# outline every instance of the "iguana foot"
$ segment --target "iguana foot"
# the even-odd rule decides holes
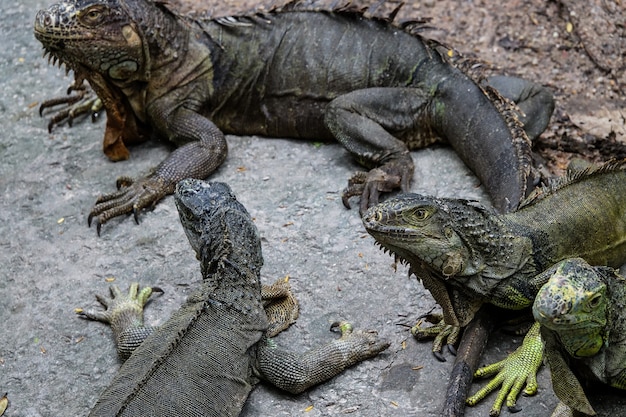
[[[105,311],[79,311],[78,314],[83,318],[100,321],[110,325],[115,338],[119,357],[123,360],[127,359],[132,353],[154,330],[154,328],[143,326],[143,308],[154,291],[163,292],[161,289],[153,287],[144,287],[139,291],[139,283],[132,283],[129,288],[128,294],[123,294],[121,290],[115,285],[110,287],[111,297],[107,297],[96,295],[96,298],[101,305],[105,307]]]
[[[84,115],[91,114],[92,122],[96,121],[104,107],[102,101],[96,96],[82,83],[77,86],[74,82],[67,90],[67,96],[50,99],[45,101],[40,105],[39,110],[40,117],[48,109],[61,105],[65,106],[52,115],[48,124],[48,130],[50,133],[55,126],[67,121],[68,125],[72,126],[73,120],[78,117]]]
[[[341,337],[332,343],[338,346],[341,345],[340,350],[346,353],[349,357],[348,361],[350,365],[375,356],[389,347],[391,343],[378,337],[378,333],[375,331],[362,330],[354,331],[352,324],[345,321],[336,322],[331,325],[331,331],[335,331],[339,330]]]
[[[128,177],[119,177],[116,183],[118,191],[108,194],[99,197],[88,217],[88,225],[91,226],[93,219],[96,218],[97,230],[97,234],[100,236],[101,226],[112,218],[125,214],[132,213],[137,224],[139,223],[138,218],[138,214],[140,210],[148,207],[152,207],[165,196],[173,192],[172,186],[169,186],[163,179],[156,177],[146,177],[138,180]]]
[[[262,302],[269,322],[269,326],[266,332],[266,337],[273,337],[287,328],[296,321],[299,314],[299,308],[297,300],[291,291],[290,283],[285,279],[281,278],[269,286],[263,285],[261,291]]]
[[[349,199],[354,196],[361,196],[360,213],[361,215],[370,207],[379,202],[380,193],[389,192],[399,188],[404,192],[408,191],[410,187],[410,182],[413,176],[414,166],[411,156],[408,153],[400,157],[368,172],[357,172],[348,180],[348,187],[343,190],[342,195],[342,201],[345,207],[351,209]]]
[[[451,354],[456,355],[456,350],[454,346],[458,341],[460,333],[460,327],[446,324],[440,314],[426,314],[420,318],[416,324],[411,329],[411,334],[418,340],[434,339],[432,348],[433,354],[440,362],[445,362],[446,360],[442,353],[443,346],[446,345],[448,350]],[[426,328],[422,327],[423,319],[426,319],[426,321],[435,325]]]
[[[525,384],[524,395],[535,395],[538,389],[536,377],[537,372],[542,363],[543,351],[543,344],[539,331],[539,325],[535,324],[525,337],[522,345],[505,359],[497,363],[478,369],[473,376],[477,378],[498,374],[490,382],[472,396],[467,399],[466,403],[471,406],[475,405],[493,391],[501,386],[499,393],[490,411],[490,416],[499,416],[502,405],[504,401],[511,412],[521,411],[516,406],[516,400]]]
[[[103,311],[85,311],[81,310],[77,313],[80,317],[103,322],[112,325],[121,321],[120,316],[125,318],[132,317],[130,321],[143,321],[143,308],[153,292],[153,287],[144,287],[139,291],[139,283],[132,283],[129,288],[128,294],[123,294],[117,285],[110,286],[110,297],[96,295],[96,300],[106,309]],[[159,288],[154,290],[162,291]]]
[[[335,322],[330,329],[341,331],[341,337],[324,345],[300,354],[280,349],[273,340],[267,338],[265,343],[260,344],[257,348],[257,360],[260,373],[264,378],[276,386],[291,393],[298,394],[311,387],[327,380],[340,373],[347,368],[366,359],[373,357],[390,346],[388,342],[379,338],[377,333],[373,331],[354,331],[352,325],[346,322]]]

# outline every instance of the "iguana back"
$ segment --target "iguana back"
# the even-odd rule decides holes
[[[590,168],[571,175],[547,189],[537,191],[538,195],[522,205],[518,211],[503,216],[506,222],[521,234],[530,238],[533,243],[533,257],[540,271],[565,258],[580,257],[593,265],[607,265],[616,268],[626,262],[626,161],[608,163],[599,168]]]
[[[261,301],[259,275],[262,262],[258,232],[246,210],[221,183],[211,183],[215,192],[196,195],[204,201],[194,201],[194,194],[177,195],[177,204],[185,231],[201,261],[204,281],[200,290],[190,296],[185,305],[143,342],[123,365],[89,416],[238,416],[256,378],[252,374],[256,344],[267,327],[267,319]]]

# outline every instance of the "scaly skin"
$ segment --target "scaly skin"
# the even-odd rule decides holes
[[[433,346],[434,351],[439,351],[446,339],[451,344],[455,343],[459,328],[465,326],[483,303],[490,303],[502,308],[518,310],[530,307],[540,287],[548,281],[549,273],[545,271],[561,259],[579,256],[596,265],[608,265],[616,267],[626,262],[626,161],[608,163],[601,167],[580,171],[561,181],[550,189],[540,191],[517,211],[501,215],[490,211],[474,202],[407,194],[386,201],[368,210],[363,218],[365,228],[376,240],[379,245],[410,265],[411,269],[423,283],[443,309],[443,320],[440,327],[446,331],[438,335]],[[429,329],[416,328],[416,336],[429,335]],[[502,391],[508,391],[510,382],[504,381]],[[519,393],[517,386],[513,386],[513,397]],[[507,374],[512,379],[519,379],[521,375]]]
[[[412,31],[418,24],[394,26],[389,20],[366,18],[363,13],[346,6],[333,12],[299,11],[297,1],[268,13],[231,18],[195,20],[168,10],[164,3],[145,0],[66,0],[39,12],[35,20],[35,35],[51,58],[75,72],[78,85],[87,79],[108,112],[103,151],[113,160],[128,159],[127,145],[155,135],[170,140],[179,147],[147,177],[136,180],[127,177],[117,182],[119,191],[101,197],[88,217],[101,225],[113,217],[150,206],[174,190],[175,183],[183,178],[205,178],[223,162],[227,152],[224,133],[323,140],[335,138],[371,172],[355,175],[343,197],[360,194],[362,211],[376,202],[380,193],[399,188],[407,191],[414,167],[409,151],[442,140],[448,141],[485,185],[499,210],[514,210],[525,195],[530,174],[530,143],[510,105],[487,83],[480,86],[450,64],[437,49]],[[546,127],[554,105],[551,94],[540,86],[518,79],[497,78],[492,83],[507,92],[527,116],[525,130],[536,136]]]
[[[178,183],[175,198],[184,230],[200,261],[203,283],[178,311],[158,329],[143,326],[143,308],[152,291],[148,287],[139,291],[137,283],[132,285],[127,296],[114,286],[111,299],[99,297],[100,302],[108,309],[104,312],[85,312],[84,317],[103,321],[111,325],[122,360],[129,355],[111,384],[100,397],[89,416],[153,416],[157,417],[197,415],[210,416],[238,416],[249,393],[260,377],[289,392],[299,393],[338,374],[348,367],[378,354],[390,345],[373,332],[353,331],[352,326],[344,322],[336,324],[342,337],[302,355],[279,349],[269,337],[279,332],[295,320],[297,305],[283,279],[262,291],[260,283],[260,269],[263,262],[259,235],[251,217],[225,184],[189,179]]]
[[[572,416],[576,412],[586,415],[595,415],[577,379],[569,368],[574,368],[584,377],[595,381],[599,381],[620,389],[626,389],[626,280],[609,267],[593,267],[579,257],[562,261],[550,270],[551,275],[548,281],[539,291],[533,305],[533,315],[541,327],[541,334],[546,340],[546,353],[551,370],[554,389],[557,395],[563,403],[554,413],[554,417]]]

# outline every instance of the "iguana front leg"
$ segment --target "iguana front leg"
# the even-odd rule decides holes
[[[165,196],[173,193],[176,183],[186,178],[204,179],[222,164],[227,154],[227,145],[224,135],[214,123],[200,114],[182,106],[171,112],[155,110],[152,115],[159,131],[166,132],[170,140],[179,145],[150,175],[137,179],[121,176],[117,181],[118,192],[100,196],[88,217],[89,226],[96,218],[98,234],[102,225],[112,218],[132,212],[136,220],[140,210],[154,205]]]
[[[78,313],[81,317],[106,323],[111,326],[116,344],[118,355],[122,360],[126,360],[132,353],[148,336],[154,332],[155,327],[145,327],[143,319],[143,310],[145,305],[153,292],[153,288],[149,287],[144,287],[139,291],[139,283],[132,283],[127,294],[123,294],[121,290],[115,285],[110,287],[111,297],[107,297],[96,295],[96,298],[105,309],[104,311],[81,311]]]
[[[535,395],[538,387],[536,377],[537,372],[542,363],[544,345],[541,339],[539,323],[535,323],[528,332],[519,348],[505,359],[501,361],[479,369],[475,372],[474,377],[479,378],[497,374],[486,386],[467,399],[467,404],[471,406],[475,405],[489,394],[500,386],[502,386],[490,411],[490,416],[499,416],[502,405],[506,401],[506,405],[512,412],[519,411],[516,407],[516,400],[525,384],[524,395]]]
[[[434,356],[440,361],[447,361],[442,354],[443,345],[447,345],[450,351],[454,353],[453,347],[458,341],[461,329],[470,322],[480,307],[482,303],[465,296],[457,290],[447,287],[443,281],[433,276],[424,268],[412,268],[411,271],[422,283],[442,309],[442,315],[426,315],[421,317],[436,325],[427,328],[421,327],[421,319],[411,330],[412,335],[419,340],[434,338],[432,349]]]
[[[413,173],[414,166],[409,150],[408,142],[423,146],[436,141],[425,119],[429,96],[418,88],[370,88],[355,91],[339,96],[329,103],[325,115],[325,123],[338,141],[362,164],[372,170],[367,173],[357,173],[350,181],[343,194],[343,203],[349,208],[349,197],[361,195],[360,210],[363,214],[367,208],[377,203],[381,192],[388,192],[398,188],[408,192]]]
[[[111,325],[118,353],[120,359],[126,360],[141,343],[157,329],[144,326],[143,313],[144,307],[154,291],[162,292],[161,288],[143,287],[139,292],[139,283],[132,283],[126,295],[115,285],[110,287],[110,297],[96,295],[96,299],[105,309],[104,311],[80,310],[79,315],[84,318],[101,322]],[[283,279],[279,279],[271,285],[261,285],[261,295],[264,308],[268,317],[269,327],[266,333],[266,337],[273,337],[293,324],[297,318],[299,310],[297,300],[291,291],[290,284]]]
[[[357,363],[374,356],[388,348],[390,344],[386,341],[379,339],[375,332],[365,331],[353,331],[352,325],[346,322],[334,323],[331,329],[338,328],[341,332],[341,337],[321,347],[310,350],[302,355],[279,349],[274,341],[266,338],[259,343],[257,351],[257,369],[262,377],[277,387],[292,393],[299,393],[313,386],[332,378],[347,368]]]

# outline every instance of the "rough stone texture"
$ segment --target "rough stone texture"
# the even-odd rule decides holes
[[[118,364],[110,330],[105,325],[79,320],[73,309],[95,307],[94,294],[107,292],[110,279],[124,288],[134,279],[166,290],[147,307],[147,321],[155,325],[177,308],[201,278],[197,262],[180,226],[172,197],[168,197],[151,212],[142,214],[139,227],[130,217],[112,220],[103,227],[101,239],[86,224],[87,215],[99,193],[112,191],[117,175],[145,173],[165,157],[168,147],[154,143],[132,148],[130,161],[115,164],[107,161],[100,149],[104,124],[85,122],[73,128],[63,126],[47,133],[47,120],[38,117],[37,106],[41,100],[63,94],[70,80],[41,58],[41,48],[31,33],[35,12],[51,3],[46,0],[1,0],[0,5],[0,115],[4,128],[0,140],[0,337],[0,395],[7,391],[10,404],[5,416],[84,416],[117,370]],[[262,384],[252,393],[243,416],[330,416],[345,414],[359,416],[436,416],[440,408],[452,362],[438,363],[430,352],[430,344],[413,341],[407,326],[435,305],[431,297],[414,278],[408,279],[404,266],[394,272],[392,259],[377,248],[362,226],[356,210],[348,211],[341,205],[340,192],[357,166],[339,145],[250,137],[227,137],[231,154],[212,179],[228,182],[255,219],[263,238],[265,283],[288,274],[301,306],[301,315],[296,325],[278,337],[276,342],[304,350],[336,336],[327,331],[332,321],[343,317],[362,327],[377,329],[393,343],[388,351],[301,395],[292,396]],[[412,191],[444,196],[487,199],[477,181],[450,150],[444,147],[412,153],[417,165]],[[519,398],[525,416],[548,416],[556,402],[549,388],[549,374],[544,368],[539,375],[540,393],[536,398]],[[449,10],[467,10],[454,34],[467,29],[466,39],[485,37],[467,2],[448,1]],[[500,359],[522,341],[496,332],[483,363]],[[597,410],[603,415],[626,416],[624,393],[603,393]],[[493,396],[483,404],[467,411],[466,416],[487,416]],[[479,16],[488,16],[487,25],[511,18],[488,14],[477,5]],[[547,61],[540,72],[549,77],[554,61]],[[422,14],[436,16],[427,6]],[[564,83],[561,72],[554,82]],[[442,21],[450,25],[450,14]]]

